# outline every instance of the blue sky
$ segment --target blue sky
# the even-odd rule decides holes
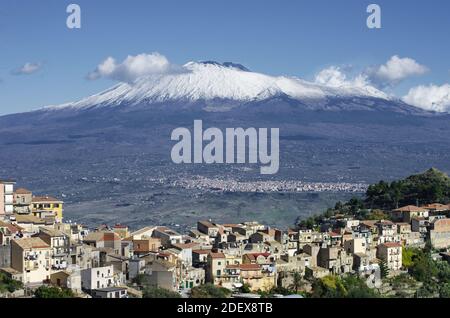
[[[252,70],[273,75],[291,75],[311,80],[320,70],[332,66],[352,66],[356,69],[382,65],[394,55],[413,59],[430,70],[419,76],[409,77],[388,89],[398,96],[404,96],[412,86],[432,84],[441,85],[450,82],[450,2],[446,0],[420,1],[367,1],[357,0],[335,1],[326,0],[300,1],[229,0],[223,1],[206,0],[174,1],[130,0],[126,1],[112,0],[45,0],[41,1],[1,0],[0,8],[0,114],[26,111],[47,105],[73,101],[114,85],[108,78],[90,82],[85,76],[110,55],[121,62],[127,55],[156,52],[163,54],[174,64],[183,64],[192,60],[232,61],[243,64]],[[66,6],[71,3],[80,4],[82,11],[82,29],[70,31],[66,26]],[[366,25],[366,6],[371,3],[378,3],[382,9],[382,30],[369,30]],[[40,65],[38,70],[27,75],[14,74],[27,63]]]

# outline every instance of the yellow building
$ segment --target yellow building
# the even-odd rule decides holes
[[[43,213],[53,213],[57,222],[62,222],[63,216],[63,202],[55,198],[47,196],[33,196],[32,201],[32,214],[38,217],[41,217]]]

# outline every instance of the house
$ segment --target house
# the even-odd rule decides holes
[[[81,273],[79,270],[71,271],[61,270],[63,271],[58,271],[51,274],[50,277],[50,281],[52,285],[72,290],[74,293],[79,294],[82,292],[81,283]]]
[[[223,271],[220,276],[216,276],[214,282],[215,285],[223,287],[232,290],[241,286],[242,285],[241,280],[241,274],[240,265],[226,265]]]
[[[153,237],[161,239],[161,244],[164,248],[168,248],[174,244],[183,242],[182,235],[166,227],[160,226],[162,227],[156,227],[153,232],[152,235]]]
[[[311,256],[310,267],[314,267],[318,266],[318,257],[320,249],[320,246],[313,244],[307,244],[303,246],[303,252]]]
[[[428,230],[429,222],[426,218],[422,217],[413,217],[411,221],[411,228],[413,232],[417,232],[420,233],[421,236],[425,238],[427,234]]]
[[[16,239],[22,238],[24,235],[22,232],[24,229],[17,225],[11,223],[7,223],[0,220],[0,246],[9,246],[11,241],[11,240]]]
[[[21,273],[22,273],[22,282],[27,285],[36,284],[41,284],[45,281],[50,279],[52,258],[52,250],[51,246],[38,237],[33,237],[31,238],[26,238],[14,240],[11,243],[11,268]]]
[[[450,211],[450,206],[438,203],[431,203],[433,204],[428,204],[421,207],[422,208],[427,209],[430,213],[443,212]]]
[[[106,288],[96,289],[91,292],[92,297],[95,298],[128,298],[128,294],[127,289],[126,287],[108,287]]]
[[[84,237],[83,242],[88,245],[98,248],[109,248],[113,249],[115,253],[119,255],[121,251],[121,241],[120,237],[117,233],[106,231],[98,231],[96,232],[92,232]]]
[[[128,226],[119,224],[116,224],[113,228],[113,232],[117,233],[121,239],[127,238],[130,235]]]
[[[192,262],[194,267],[201,267],[207,264],[207,260],[208,256],[211,252],[211,250],[207,249],[194,249],[196,250],[192,250]]]
[[[310,267],[306,267],[305,272],[305,277],[322,278],[329,275],[330,273],[330,271],[326,268],[316,266],[312,266]]]
[[[153,231],[158,227],[154,226],[148,226],[131,233],[130,235],[131,239],[135,239],[138,240],[152,237],[153,235]]]
[[[15,181],[11,180],[8,180],[0,179],[0,219],[8,215],[9,215],[13,214],[14,208],[14,189]]]
[[[63,219],[63,201],[57,199],[53,197],[47,196],[33,196],[32,201],[32,212],[36,217],[43,212],[48,212],[55,216],[55,220],[60,223]]]
[[[160,250],[161,246],[161,239],[157,238],[149,237],[143,237],[140,239],[133,239],[132,242],[133,246],[133,250],[136,255],[140,255],[145,254],[152,252],[157,252]]]
[[[216,237],[218,233],[220,227],[214,224],[209,221],[200,221],[198,222],[197,223],[197,230],[202,233],[207,235],[210,237]]]
[[[382,244],[386,242],[400,242],[400,236],[397,232],[397,224],[391,221],[387,220],[380,220],[375,223],[376,228],[377,226],[378,240],[377,244]]]
[[[227,264],[226,263],[226,258],[224,253],[214,253],[212,252],[208,254],[207,259],[206,274],[206,278],[207,282],[211,282],[215,284],[215,280],[216,278],[221,276]]]
[[[54,229],[41,227],[39,233],[35,235],[35,236],[40,238],[52,248],[52,269],[56,270],[59,269],[59,270],[67,268],[68,262],[67,264],[70,248],[70,241],[68,236],[62,232],[58,230]]]
[[[109,265],[111,266],[97,267],[86,269],[81,270],[81,285],[82,289],[89,292],[92,290],[104,288],[109,287],[113,287],[118,286],[121,282],[120,275],[115,275],[113,265]]]
[[[187,267],[189,268],[185,268],[181,269],[181,276],[179,284],[179,288],[182,289],[190,289],[197,286],[201,285],[205,283],[205,271],[203,268]]]
[[[345,241],[344,245],[344,249],[348,252],[346,253],[356,254],[358,253],[363,254],[367,251],[369,247],[365,238],[361,237],[356,237],[349,240]]]
[[[409,223],[411,222],[412,218],[416,217],[420,217],[427,218],[429,215],[429,210],[425,208],[412,205],[408,205],[391,211],[391,216],[393,220],[398,221]]]
[[[241,283],[248,285],[251,291],[259,291],[257,290],[266,291],[270,290],[276,286],[276,273],[267,271],[263,269],[261,265],[255,264],[239,264]]]
[[[442,218],[440,219],[435,219],[430,223],[429,236],[430,241],[433,248],[440,249],[444,249],[450,247],[450,218]]]
[[[249,242],[254,243],[261,243],[268,242],[274,240],[274,235],[271,235],[271,233],[267,233],[262,231],[258,231],[250,235],[249,240]]]
[[[377,257],[385,261],[387,266],[390,270],[397,271],[401,269],[402,265],[402,245],[398,243],[394,242],[389,242],[378,245],[377,250]]]
[[[32,192],[28,190],[23,188],[19,188],[14,191],[14,213],[23,214],[30,214],[32,211]]]
[[[29,215],[15,214],[11,216],[11,223],[21,227],[22,228],[24,232],[34,233],[38,233],[40,228],[40,227],[47,226],[51,226],[54,224],[54,220],[47,218],[48,219],[43,219],[35,216],[31,214]]]
[[[162,259],[157,259],[151,260],[146,258],[145,274],[149,275],[149,281],[150,285],[169,290],[173,291],[177,291],[179,286],[179,278],[177,270],[176,265],[172,263]]]
[[[353,267],[353,255],[348,254],[342,247],[338,247],[334,246],[335,247],[331,247],[321,248],[318,255],[318,264],[320,267],[327,268],[331,273],[336,274],[340,274],[347,273],[351,271]]]

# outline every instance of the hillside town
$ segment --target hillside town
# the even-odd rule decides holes
[[[50,196],[38,196],[23,188],[17,188],[14,180],[0,180],[0,297],[32,297],[42,286],[68,290],[74,297],[89,298],[118,298],[143,297],[143,291],[139,282],[144,276],[148,285],[176,293],[183,297],[189,297],[191,289],[208,284],[227,289],[233,297],[260,297],[262,293],[277,289],[295,289],[295,293],[301,297],[299,291],[311,290],[311,281],[330,276],[355,275],[361,278],[370,289],[382,288],[384,277],[394,277],[406,273],[402,260],[402,253],[409,248],[423,249],[428,245],[433,252],[433,257],[442,261],[450,262],[450,205],[436,203],[419,206],[413,205],[403,206],[387,211],[388,218],[362,220],[340,214],[333,215],[310,227],[298,225],[288,229],[277,229],[252,221],[236,224],[218,224],[210,220],[197,221],[197,226],[186,233],[179,233],[168,227],[155,225],[133,230],[122,224],[100,226],[96,228],[88,228],[80,224],[64,221],[64,201]],[[14,288],[2,288],[6,283],[17,282]]]

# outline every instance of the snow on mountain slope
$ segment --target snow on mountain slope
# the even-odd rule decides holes
[[[191,101],[220,99],[245,102],[262,100],[282,94],[298,100],[322,100],[327,98],[344,97],[371,97],[385,99],[390,99],[387,95],[379,90],[362,82],[352,81],[338,87],[318,84],[293,77],[279,76],[271,76],[250,71],[240,64],[228,63],[221,64],[216,62],[189,62],[182,67],[183,71],[175,74],[161,74],[140,78],[132,83],[121,83],[98,94],[88,97],[76,102],[55,106],[45,107],[49,109],[74,108],[79,109],[95,106],[99,107],[103,105],[113,106],[124,104],[132,105],[158,103],[169,101]]]

